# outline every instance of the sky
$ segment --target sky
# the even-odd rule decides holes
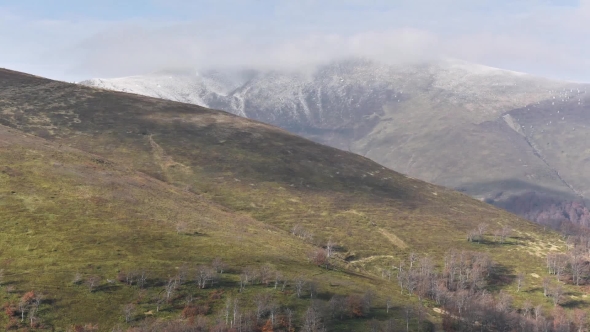
[[[590,82],[590,0],[143,0],[0,0],[0,67],[12,69],[61,80],[74,81],[95,77],[115,77],[144,74],[155,71],[174,68],[223,69],[297,70],[310,68],[339,59],[362,57],[393,64],[406,64],[452,58],[559,79]]]

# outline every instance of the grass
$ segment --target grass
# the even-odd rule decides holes
[[[104,329],[122,322],[121,308],[124,304],[138,301],[139,289],[118,284],[111,286],[104,281],[108,278],[115,279],[118,272],[139,269],[149,269],[154,283],[142,297],[149,299],[161,290],[159,284],[184,264],[191,266],[210,263],[213,258],[220,257],[235,270],[224,277],[224,289],[231,293],[237,289],[237,274],[244,266],[269,264],[290,278],[300,275],[317,281],[323,293],[363,292],[367,287],[384,287],[381,281],[356,277],[345,272],[326,271],[307,263],[306,255],[314,246],[303,242],[283,231],[256,220],[243,213],[234,212],[198,196],[115,164],[101,162],[98,157],[29,136],[15,135],[15,131],[2,127],[0,131],[0,158],[4,171],[0,176],[2,207],[0,214],[3,230],[0,234],[2,260],[1,267],[5,270],[4,291],[10,286],[13,290],[2,295],[4,301],[16,301],[22,293],[32,290],[45,293],[52,304],[43,305],[40,314],[44,322],[58,329],[74,324],[93,323]],[[91,293],[86,286],[71,282],[77,272],[83,276],[100,275],[103,280],[99,288]],[[305,307],[309,300],[297,300],[289,295],[278,295],[280,303],[299,309]],[[154,315],[158,317],[178,317],[178,303],[175,308],[168,308]],[[155,312],[155,305],[146,300],[138,303],[138,312]],[[239,295],[246,304],[256,292],[265,288],[256,286]],[[179,235],[175,228],[175,220],[185,220],[190,227]],[[200,291],[191,286],[183,290],[205,298],[211,290]],[[222,307],[224,298],[211,309]]]
[[[391,295],[399,308],[416,300],[399,293],[396,283],[380,279],[380,269],[407,257],[410,251],[432,256],[438,262],[450,248],[487,252],[509,278],[520,271],[542,277],[529,282],[533,290],[545,275],[544,253],[564,246],[558,235],[508,213],[453,191],[402,176],[363,157],[316,144],[271,126],[195,106],[118,93],[96,90],[8,72],[0,72],[0,120],[6,127],[0,127],[0,214],[3,230],[0,234],[2,265],[6,272],[5,283],[21,293],[32,289],[46,292],[55,304],[45,306],[42,317],[54,327],[91,322],[107,328],[122,322],[121,306],[134,300],[143,312],[153,311],[155,307],[138,298],[139,290],[133,287],[106,287],[94,292],[71,282],[76,273],[114,278],[120,270],[149,269],[156,283],[144,296],[149,298],[162,289],[160,283],[184,264],[206,264],[219,256],[236,271],[225,278],[226,296],[235,290],[238,270],[247,266],[269,264],[291,278],[301,274],[318,282],[322,293],[361,293],[370,288],[378,292],[378,304]],[[506,225],[515,229],[515,237],[505,244],[466,242],[466,233],[484,221],[492,231]],[[337,270],[328,272],[307,262],[307,253],[331,238],[339,245]],[[289,233],[296,224],[314,233],[314,242],[305,242]],[[277,294],[281,303],[302,309],[307,302]],[[505,289],[515,294],[517,304],[524,301],[524,292],[516,293],[513,285],[504,283],[491,290]],[[188,229],[179,235],[174,227],[179,221],[187,223]],[[533,291],[530,299],[548,305],[549,301]],[[160,317],[178,317],[178,310],[159,312]],[[345,323],[360,331],[366,321]],[[206,298],[209,291],[191,290],[196,296]],[[249,290],[241,296],[246,303],[253,293]],[[17,295],[8,293],[3,300],[15,299]],[[579,306],[588,306],[581,297]],[[386,317],[377,308],[378,318]]]

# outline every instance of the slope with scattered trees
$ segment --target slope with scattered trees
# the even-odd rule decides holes
[[[288,329],[292,311],[291,326],[308,331],[343,329],[394,328],[406,322],[409,328],[442,324],[441,315],[432,310],[412,309],[419,302],[417,296],[401,291],[394,277],[404,275],[391,269],[414,252],[431,258],[438,270],[448,250],[485,252],[496,268],[499,282],[491,282],[484,288],[495,295],[502,290],[515,296],[515,305],[523,301],[511,278],[519,272],[541,276],[529,284],[542,288],[542,276],[547,276],[546,253],[566,251],[566,242],[558,234],[457,192],[409,178],[359,156],[317,144],[277,128],[221,112],[190,105],[78,86],[4,70],[0,72],[0,147],[2,214],[3,302],[7,304],[6,322],[20,327],[33,311],[40,328],[76,326],[77,330],[135,326],[139,331],[177,324],[225,328],[231,314],[233,322],[263,329]],[[553,304],[539,291],[530,292],[531,303],[547,307]],[[29,301],[21,300],[29,291],[43,296],[34,312]],[[420,308],[441,307],[437,303],[425,300]],[[573,304],[563,301],[561,305],[587,306],[585,298]],[[576,285],[565,285],[563,290],[576,295]]]

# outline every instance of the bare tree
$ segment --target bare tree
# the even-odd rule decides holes
[[[369,289],[363,294],[362,299],[362,305],[363,313],[366,315],[370,314],[369,313],[376,295],[373,291]]]
[[[483,241],[483,237],[487,229],[488,225],[484,223],[480,223],[477,228],[478,239],[478,243],[480,243]]]
[[[136,307],[134,304],[130,303],[131,304],[126,304],[123,308],[123,314],[125,318],[126,323],[132,322],[131,321],[135,313]]]
[[[232,305],[232,298],[228,297],[226,300],[225,306],[224,308],[225,324],[226,326],[230,326],[230,322],[229,319],[231,311]]]
[[[418,321],[418,326],[422,326],[425,314],[424,306],[422,301],[419,302],[419,303],[414,306],[414,311],[417,317]]]
[[[467,233],[467,241],[470,242],[474,242],[477,237],[477,230],[472,230]]]
[[[274,326],[276,322],[276,318],[277,312],[278,312],[280,307],[276,302],[272,301],[267,306],[267,312],[268,312],[272,327],[273,326]]]
[[[301,235],[303,232],[303,228],[300,224],[296,224],[291,230],[291,234],[295,236],[301,237]]]
[[[259,320],[266,314],[268,307],[269,303],[271,302],[271,298],[269,294],[263,293],[261,294],[256,294],[254,298],[254,302],[256,309],[256,316],[257,320]]]
[[[309,281],[311,282],[308,282],[308,286],[310,295],[310,299],[311,297],[313,299],[316,294],[317,296],[318,287],[317,283],[313,281]]]
[[[410,306],[405,306],[404,309],[404,316],[406,324],[406,332],[408,332],[410,331],[409,326],[410,320],[413,312],[413,308]]]
[[[296,292],[298,298],[301,297],[303,290],[303,289],[306,284],[306,280],[301,276],[299,276],[294,279],[293,284],[295,288]]]
[[[549,291],[550,281],[549,277],[545,277],[544,279],[543,277],[543,292],[545,297],[549,296]]]
[[[414,264],[418,259],[418,254],[414,252],[411,252],[409,255],[410,269],[412,269]]]
[[[391,281],[391,277],[393,273],[393,271],[392,270],[388,268],[384,268],[383,270],[382,268],[382,278],[387,279],[389,281]]]
[[[21,322],[25,321],[24,320],[25,314],[26,312],[31,310],[31,307],[34,302],[35,296],[36,296],[34,292],[33,291],[29,291],[22,296],[18,304],[18,311],[20,312],[21,316]]]
[[[188,264],[184,263],[178,268],[177,276],[176,277],[178,285],[180,286],[186,283],[189,278],[190,272],[190,270]]]
[[[216,273],[212,268],[204,265],[201,265],[197,267],[196,271],[195,280],[199,288],[203,289],[206,288],[208,284],[212,283]]]
[[[312,304],[307,310],[304,315],[302,320],[303,324],[301,330],[303,332],[321,332],[325,331],[325,327],[323,325],[321,315],[318,309]]]
[[[281,292],[284,292],[288,284],[288,282],[287,278],[283,278],[283,279],[281,283]]]
[[[222,261],[221,258],[217,257],[212,262],[212,266],[218,274],[223,274],[224,271],[227,270],[227,264]]]
[[[82,274],[80,272],[76,272],[73,278],[72,283],[76,284],[80,284],[82,281]]]
[[[535,318],[536,321],[542,318],[542,305],[538,305],[532,310],[534,310],[534,314]]]
[[[580,281],[583,277],[585,268],[586,268],[586,262],[581,255],[575,252],[573,252],[570,256],[570,267],[572,275],[573,282],[578,286],[579,286]]]
[[[148,272],[146,270],[142,270],[137,273],[137,283],[138,285],[142,290],[145,286],[147,281],[148,276]]]
[[[500,232],[501,242],[503,244],[504,244],[507,238],[511,236],[512,230],[510,227],[506,226],[505,226],[503,227],[502,228]]]
[[[252,284],[257,284],[260,275],[260,271],[256,268],[252,266],[248,266],[243,270],[243,274],[244,274],[246,278],[246,282]]]
[[[230,327],[234,327],[234,326],[238,325],[238,321],[241,321],[241,315],[239,309],[239,305],[238,300],[236,297],[233,301],[233,311],[232,309],[233,318],[231,322]]]
[[[330,238],[327,243],[326,246],[326,250],[327,258],[331,258],[333,254],[334,250],[334,248],[336,245],[336,243]]]
[[[40,293],[35,293],[35,295],[33,299],[32,300],[32,304],[38,308],[41,304],[45,298],[45,295],[44,295]]]
[[[522,312],[524,316],[528,318],[530,315],[533,309],[533,306],[531,301],[527,299],[523,304]]]
[[[338,295],[333,295],[329,302],[329,307],[332,318],[338,318],[341,320],[343,319],[346,312],[346,299],[344,296]]]
[[[392,301],[391,296],[390,298],[389,296],[386,300],[386,313],[389,313],[390,307],[391,309]]]
[[[406,275],[410,272],[407,272],[401,269],[401,266],[400,269],[398,271],[397,278],[400,290],[400,295],[401,293],[402,295],[406,285],[405,281],[406,279]]]
[[[281,272],[277,271],[275,271],[274,280],[274,289],[277,289],[278,285],[283,281],[283,276]]]
[[[469,292],[467,290],[461,289],[456,292],[454,299],[454,303],[460,316],[466,308],[467,303],[470,296]]]
[[[21,314],[21,322],[25,321],[24,320],[25,313],[28,311],[30,303],[22,300],[18,302],[18,310]]]
[[[138,274],[139,273],[135,271],[131,271],[126,274],[126,281],[127,285],[131,286],[135,281],[136,283],[136,278]]]
[[[271,282],[273,275],[275,275],[273,268],[270,265],[266,264],[260,267],[260,276],[261,282],[267,286]]]
[[[185,221],[178,221],[175,226],[178,235],[179,234],[184,233],[187,231],[188,227],[188,223]]]
[[[299,224],[298,224],[293,227],[291,231],[292,235],[296,236],[305,240],[306,241],[311,242],[313,239],[313,233],[309,231]]]
[[[498,297],[496,304],[496,309],[500,312],[504,313],[508,312],[511,308],[512,307],[513,299],[510,295],[502,290],[499,294]]]
[[[246,273],[242,273],[239,275],[240,285],[240,292],[244,292],[243,291],[248,283],[248,277]]]
[[[551,293],[550,294],[555,306],[557,306],[559,303],[564,292],[564,290],[561,284],[557,284],[551,289]]]
[[[98,276],[89,276],[86,280],[86,284],[89,289],[90,292],[93,292],[96,287],[100,284],[101,278]]]
[[[173,277],[174,278],[169,278],[167,282],[164,287],[166,301],[169,301],[172,296],[177,288],[178,288],[178,282],[177,278]]]
[[[494,242],[499,242],[499,240],[501,237],[501,231],[502,230],[498,229],[493,232],[494,238]]]
[[[154,298],[156,305],[156,312],[159,312],[160,307],[167,301],[167,293],[163,293],[165,294],[159,294],[154,297]]]
[[[580,332],[587,331],[588,323],[588,312],[585,310],[577,309],[574,311],[574,315],[575,323],[577,328],[577,332]]]
[[[396,322],[394,319],[390,319],[385,322],[385,323],[382,330],[384,332],[393,332],[400,331]]]
[[[191,293],[187,294],[184,301],[185,303],[185,307],[189,307],[193,302],[194,301],[194,297],[193,294],[189,294]]]
[[[32,328],[34,324],[37,319],[37,316],[36,316],[39,309],[39,305],[35,303],[32,303],[29,308],[29,323]]]
[[[536,321],[536,331],[549,332],[553,331],[552,326],[552,321],[547,318],[543,317],[541,317],[537,320]]]
[[[314,235],[311,231],[307,230],[304,230],[304,233],[302,234],[302,238],[306,241],[311,243],[313,241]]]
[[[287,331],[294,331],[293,322],[293,310],[289,308],[287,308],[286,311],[286,319]]]
[[[418,284],[418,274],[415,270],[411,270],[409,271],[405,271],[404,274],[404,281],[405,287],[407,290],[409,294],[413,294]]]
[[[556,274],[556,270],[557,260],[556,254],[550,253],[549,252],[546,256],[546,264],[548,271],[549,274]]]
[[[517,284],[517,292],[520,292],[522,285],[523,287],[524,277],[525,279],[524,273],[520,272],[521,273],[518,273],[516,278]]]
[[[557,278],[558,282],[560,281],[564,271],[566,270],[567,266],[567,256],[563,254],[560,254],[556,255],[556,263],[555,274]]]

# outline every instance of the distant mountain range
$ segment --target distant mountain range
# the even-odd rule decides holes
[[[140,76],[109,79],[91,79],[80,84],[207,106],[272,124],[321,143],[360,154],[410,176],[456,189],[539,222],[558,227],[565,221],[590,226],[590,213],[586,207],[590,190],[590,85],[552,80],[455,60],[448,60],[417,65],[393,66],[361,59],[333,62],[309,72],[213,71],[198,72],[188,70],[166,71]]]

